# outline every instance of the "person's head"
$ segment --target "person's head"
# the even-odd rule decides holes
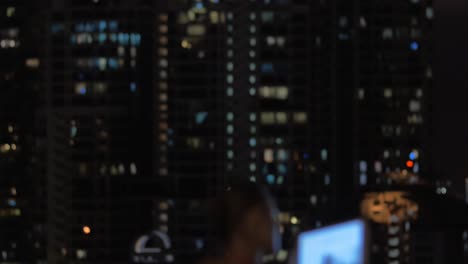
[[[218,201],[216,209],[217,232],[222,241],[224,247],[229,247],[234,240],[240,240],[254,250],[266,253],[273,253],[279,250],[281,246],[281,239],[279,231],[279,226],[277,222],[278,209],[274,199],[266,188],[262,186],[254,184],[248,184],[228,189]]]

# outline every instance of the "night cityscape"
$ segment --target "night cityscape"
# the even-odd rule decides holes
[[[10,264],[109,263],[195,263],[214,242],[208,208],[211,201],[236,184],[254,183],[266,186],[278,204],[282,249],[263,258],[263,263],[290,263],[299,233],[356,218],[366,219],[371,233],[368,244],[369,263],[388,264],[468,263],[468,136],[466,93],[468,64],[467,5],[453,0],[438,4],[431,0],[26,0],[3,0],[0,4],[0,263]]]

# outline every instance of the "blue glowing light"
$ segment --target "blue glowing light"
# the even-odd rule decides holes
[[[100,33],[98,36],[98,40],[100,43],[104,43],[107,39],[107,35],[104,33]]]
[[[85,86],[81,86],[80,88],[79,86],[78,93],[81,95],[85,95],[87,91],[86,87]]]
[[[137,87],[135,82],[131,82],[130,85],[130,91],[132,92],[136,92]]]
[[[113,69],[117,69],[119,67],[118,62],[118,60],[114,58],[109,58],[108,61],[109,68]]]
[[[16,207],[17,204],[15,200],[11,199],[8,200],[8,205],[12,207]]]
[[[413,51],[417,51],[419,49],[419,45],[416,41],[412,41],[414,42],[411,42],[410,47],[411,50]]]
[[[100,21],[99,24],[99,30],[102,32],[106,30],[107,26],[107,22],[105,21]]]
[[[109,21],[108,27],[109,25],[109,30],[113,31],[117,31],[118,29],[118,22],[116,21]]]
[[[257,142],[256,143],[256,139],[255,138],[251,138],[249,141],[249,145],[252,147],[255,147]]]
[[[199,2],[195,4],[195,8],[199,9],[203,9],[204,7],[203,3],[201,2]]]
[[[273,64],[271,63],[265,63],[261,65],[261,69],[262,73],[272,73],[273,71]]]
[[[282,164],[279,164],[278,167],[278,172],[281,174],[285,174],[287,173],[287,169],[286,165]]]
[[[137,33],[132,33],[130,36],[130,41],[131,45],[137,46],[140,45],[141,41],[141,35]]]
[[[411,160],[415,160],[416,158],[416,154],[413,152],[412,151],[409,155],[409,159]]]
[[[195,120],[197,124],[201,124],[205,121],[208,116],[208,112],[197,112],[195,116]]]
[[[268,174],[266,178],[268,183],[270,184],[274,184],[275,180],[275,176],[271,174]]]

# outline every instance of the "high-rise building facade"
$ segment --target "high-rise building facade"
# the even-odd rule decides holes
[[[41,182],[41,174],[34,171],[34,162],[36,155],[34,147],[36,143],[34,122],[37,116],[33,109],[37,103],[36,99],[39,92],[39,71],[40,62],[38,58],[39,47],[32,44],[31,40],[37,39],[39,29],[30,27],[38,20],[33,11],[36,4],[25,1],[5,1],[0,4],[0,136],[0,251],[0,261],[11,263],[33,261],[39,263],[45,259],[44,248],[44,226],[42,222],[40,209],[44,204],[40,202]]]
[[[45,61],[46,65],[47,130],[48,144],[47,185],[48,262],[53,263],[129,263],[132,241],[152,227],[152,197],[158,193],[151,181],[152,171],[152,133],[152,89],[153,11],[149,2],[91,1],[53,1],[46,17],[47,32]]]
[[[168,203],[172,209],[169,214],[166,209],[156,210],[164,220],[157,228],[168,233],[175,249],[175,261],[179,261],[204,247],[207,223],[201,205],[233,184],[249,181],[268,185],[278,199],[281,211],[280,218],[287,248],[292,246],[294,237],[303,227],[320,226],[332,220],[330,212],[336,208],[334,157],[335,142],[330,132],[333,128],[331,77],[330,39],[321,27],[330,22],[322,19],[331,10],[319,3],[276,1],[213,1],[159,1],[155,39],[155,137],[158,141],[154,149],[156,175],[171,194],[168,201],[162,201],[164,209]]]
[[[434,13],[431,1],[419,1],[389,2],[376,3],[369,1],[361,1],[355,4],[355,12],[351,22],[356,30],[353,44],[358,67],[355,68],[355,112],[356,136],[354,142],[356,157],[355,170],[361,186],[396,183],[384,175],[394,172],[411,173],[419,175],[423,172],[429,172],[430,164],[427,160],[430,153],[426,151],[428,145],[427,138],[430,126],[430,104],[432,85],[432,66],[431,55],[433,42],[432,33],[432,24]],[[349,17],[340,17],[341,25],[345,28]]]

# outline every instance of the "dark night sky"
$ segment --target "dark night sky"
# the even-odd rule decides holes
[[[434,148],[433,161],[436,176],[446,178],[454,181],[456,189],[463,195],[464,177],[468,177],[468,11],[468,3],[464,0],[440,0],[435,3],[436,17],[435,23],[434,78],[434,103],[433,108],[434,114],[432,139]]]

